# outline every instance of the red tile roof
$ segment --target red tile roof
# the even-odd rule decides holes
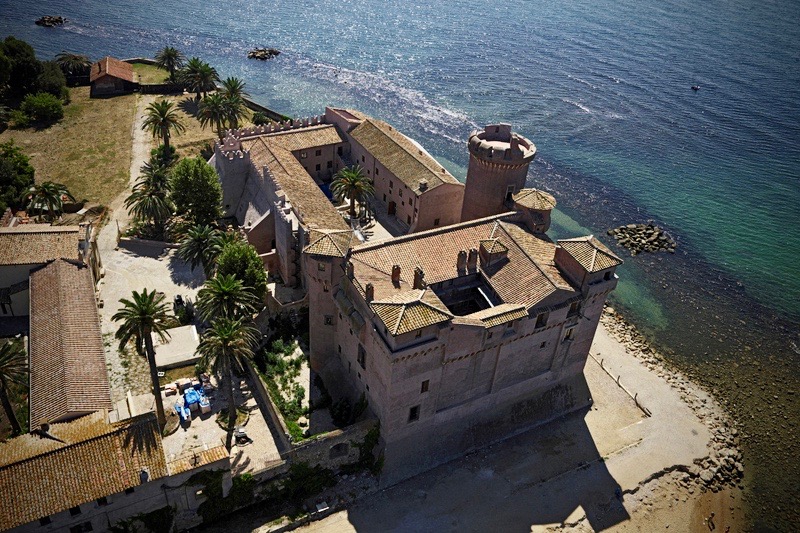
[[[41,264],[58,258],[79,259],[79,243],[81,239],[80,226],[53,226],[45,224],[25,224],[14,227],[0,228],[0,265],[30,265]]]
[[[92,65],[90,75],[90,83],[102,77],[107,75],[127,81],[134,82],[134,74],[132,65],[109,56],[104,57],[104,58]]]
[[[90,269],[78,263],[64,260],[58,260],[30,274],[30,427],[37,427],[42,420],[50,422],[99,410],[112,408],[111,398],[104,350],[95,298],[95,288]]]

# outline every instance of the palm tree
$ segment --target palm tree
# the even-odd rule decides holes
[[[169,338],[167,329],[177,323],[175,317],[168,313],[168,304],[164,302],[165,294],[157,294],[155,290],[148,292],[146,288],[140,293],[133,291],[132,300],[122,299],[123,308],[113,315],[112,320],[122,323],[116,333],[116,337],[120,342],[119,349],[124,350],[128,343],[133,339],[138,353],[146,355],[149,363],[151,381],[156,402],[156,409],[159,426],[164,427],[166,420],[161,396],[152,335],[156,334],[163,343]]]
[[[168,171],[169,167],[161,160],[154,156],[151,156],[150,160],[140,167],[141,176],[132,189],[135,191],[140,188],[147,188],[161,191],[170,192],[171,188]]]
[[[215,240],[220,237],[221,232],[207,225],[199,225],[193,227],[188,230],[186,236],[179,246],[177,254],[183,260],[189,263],[192,271],[199,265],[201,265],[207,278],[211,277],[213,273],[214,265],[216,258],[220,251],[216,245]]]
[[[61,69],[65,76],[76,76],[85,75],[89,73],[92,63],[90,59],[85,55],[71,53],[63,51],[55,56],[55,61]]]
[[[159,227],[172,215],[172,205],[169,199],[167,192],[143,186],[137,190],[135,185],[133,192],[125,199],[125,206],[131,216],[140,221],[150,222]],[[141,185],[141,180],[137,185]]]
[[[229,77],[221,82],[221,92],[226,98],[235,97],[248,97],[249,93],[244,90],[245,82],[238,78],[233,77]]]
[[[198,102],[202,93],[206,94],[210,90],[214,90],[216,87],[215,83],[220,80],[216,70],[207,63],[193,56],[186,64],[180,75],[181,80],[190,92],[196,92]]]
[[[228,418],[229,422],[226,445],[229,450],[232,443],[232,435],[237,417],[237,411],[235,401],[234,372],[243,373],[246,360],[253,358],[254,354],[253,350],[256,345],[259,335],[258,331],[242,319],[223,318],[214,321],[204,335],[196,351],[202,356],[201,363],[211,368],[213,372],[221,378],[223,388],[228,392]]]
[[[47,219],[52,222],[57,214],[63,210],[63,203],[65,199],[75,202],[75,199],[69,191],[64,185],[48,181],[32,186],[23,194],[22,201],[26,206],[27,213],[37,216],[41,216],[47,210]]]
[[[21,433],[22,429],[17,419],[12,405],[9,398],[9,383],[16,383],[21,384],[25,383],[28,370],[25,350],[21,342],[10,341],[0,344],[0,397],[6,416],[12,427],[12,434],[17,435]]]
[[[174,107],[174,103],[168,100],[164,100],[151,103],[146,109],[147,115],[143,123],[142,130],[151,132],[154,138],[161,136],[163,142],[165,154],[169,154],[169,146],[170,132],[174,130],[177,134],[185,131],[185,127],[180,120],[179,116]]]
[[[373,184],[366,178],[361,167],[357,165],[349,167],[345,167],[338,172],[331,184],[331,191],[338,197],[342,199],[350,198],[350,209],[349,211],[351,219],[356,218],[355,203],[357,201],[362,204],[373,195],[374,191]]]
[[[238,128],[239,121],[247,116],[247,108],[242,96],[225,96],[224,99],[225,117],[230,128],[234,129]]]
[[[238,318],[251,319],[259,306],[259,301],[250,288],[244,286],[242,282],[232,275],[221,275],[207,280],[198,294],[196,305],[203,320],[210,320],[218,318]]]
[[[183,66],[185,61],[185,56],[178,50],[176,48],[167,46],[158,52],[155,57],[156,65],[169,72],[169,78],[171,82],[175,82],[175,77],[176,71],[180,70]]]
[[[222,141],[223,136],[224,126],[228,117],[228,109],[226,105],[226,100],[220,93],[214,93],[203,98],[198,107],[198,116],[201,126],[205,128],[206,125],[211,124],[212,128],[216,128],[217,134]]]

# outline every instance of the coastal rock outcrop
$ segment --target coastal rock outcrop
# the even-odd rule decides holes
[[[657,252],[662,251],[674,253],[678,243],[665,231],[649,220],[648,224],[629,224],[608,230],[607,233],[616,239],[618,244],[629,249],[632,255],[645,251],[648,252]]]
[[[35,23],[36,25],[46,27],[53,27],[61,25],[66,22],[66,18],[59,16],[51,16],[47,15],[49,16],[44,16],[36,20]]]
[[[279,50],[272,48],[254,48],[248,52],[247,58],[251,59],[268,60],[278,56],[281,52]]]

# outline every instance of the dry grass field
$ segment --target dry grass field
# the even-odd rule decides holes
[[[138,74],[140,83],[148,83],[155,84],[167,82],[169,77],[167,71],[156,66],[142,63],[132,63],[132,66],[135,73]]]
[[[46,129],[27,128],[19,130],[9,129],[0,134],[0,143],[13,139],[31,159],[31,163],[35,169],[35,182],[52,181],[64,184],[78,200],[84,199],[106,205],[124,190],[128,184],[132,145],[131,130],[133,122],[137,95],[133,94],[104,99],[89,99],[89,87],[79,87],[70,89],[71,103],[65,107],[65,116],[60,122]]]

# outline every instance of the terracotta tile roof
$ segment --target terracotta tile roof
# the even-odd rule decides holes
[[[42,264],[48,261],[59,258],[79,259],[80,226],[53,226],[45,224],[25,224],[12,228],[0,228],[0,265],[9,265]]]
[[[556,206],[556,201],[555,197],[546,192],[535,189],[523,189],[513,196],[514,202],[526,208],[537,210],[553,210]]]
[[[104,350],[95,298],[95,288],[89,267],[65,260],[57,260],[30,274],[30,422],[34,427],[44,420],[50,422],[65,416],[73,416],[112,407]]]
[[[335,257],[343,257],[347,254],[354,239],[353,231],[349,230],[332,231],[312,229],[309,233],[309,245],[304,248],[303,252],[308,254]]]
[[[507,260],[481,268],[482,274],[504,303],[520,304],[528,308],[539,304],[548,298],[575,294],[575,290],[554,266],[555,245],[546,236],[529,234],[524,228],[509,220],[514,214],[504,214],[355,247],[350,256],[354,269],[355,278],[362,287],[371,282],[375,289],[375,299],[380,301],[396,293],[410,290],[413,285],[414,269],[418,266],[424,271],[426,284],[430,285],[458,277],[457,258],[461,250],[477,249],[481,240],[495,239],[508,249]],[[391,271],[394,264],[401,266],[401,281],[396,287],[391,281]]]
[[[363,122],[351,130],[350,135],[392,173],[413,191],[420,192],[419,184],[421,180],[427,180],[427,189],[432,189],[444,183],[461,184],[420,146],[385,122],[370,118],[366,118]]]
[[[97,413],[71,422],[51,425],[48,432],[63,442],[31,434],[23,435],[0,444],[0,521],[0,530],[9,529],[127,489],[142,484],[142,470],[147,469],[150,481],[168,475],[162,443],[154,413],[148,413],[112,424],[105,421],[105,413]]]
[[[221,445],[216,447],[205,450],[201,450],[194,453],[169,462],[167,465],[168,473],[172,476],[206,465],[225,459],[229,459],[230,455],[224,445]]]
[[[264,136],[271,147],[279,147],[289,151],[293,151],[304,150],[341,143],[345,142],[334,125],[319,125],[306,127],[270,134]]]
[[[371,308],[381,320],[392,335],[396,336],[428,326],[450,320],[453,316],[431,289],[413,290],[393,295],[389,298],[371,303]]]
[[[467,316],[470,318],[481,320],[486,328],[489,328],[519,319],[528,317],[528,313],[524,306],[517,304],[501,304],[494,307],[485,309]]]
[[[128,63],[109,56],[107,56],[92,65],[90,75],[90,83],[106,75],[132,82],[134,81],[134,74],[132,65]]]
[[[318,229],[347,230],[348,226],[344,220],[313,179],[298,160],[286,149],[281,144],[286,141],[274,142],[274,135],[266,135],[242,141],[242,147],[250,151],[251,162],[258,169],[259,174],[265,166],[278,185],[283,190],[291,204],[299,214],[302,223],[308,227],[312,225]]]
[[[557,240],[558,245],[573,257],[582,266],[589,272],[596,272],[620,265],[623,261],[597,239],[591,236],[569,239]]]

